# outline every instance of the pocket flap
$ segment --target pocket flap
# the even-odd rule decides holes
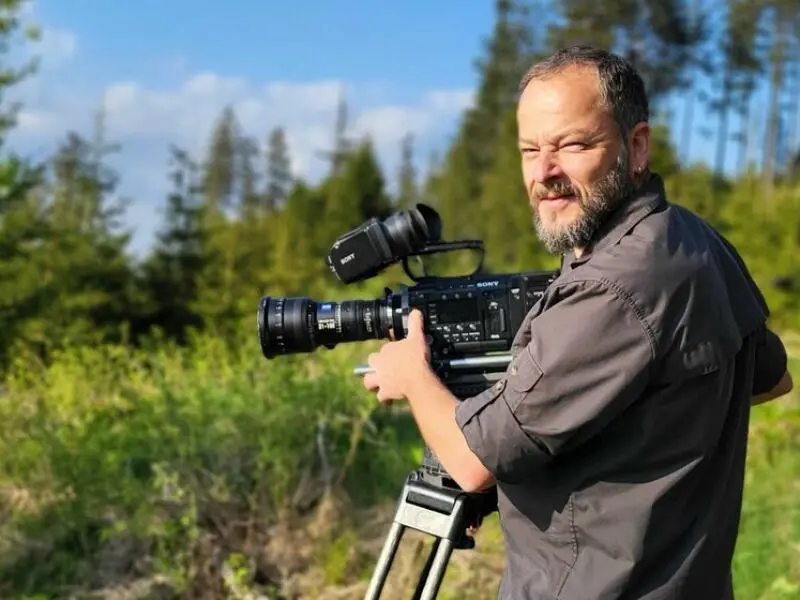
[[[507,370],[507,376],[508,386],[515,391],[520,392],[529,392],[543,376],[543,372],[541,368],[530,352],[529,347],[524,347],[511,362]]]

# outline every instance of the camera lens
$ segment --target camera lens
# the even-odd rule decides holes
[[[356,300],[340,302],[317,302],[305,297],[280,298],[265,296],[260,300],[257,316],[258,333],[262,351],[266,358],[272,358],[279,355],[311,352],[320,346],[331,348],[340,343],[387,338],[392,316],[390,302],[386,300]]]

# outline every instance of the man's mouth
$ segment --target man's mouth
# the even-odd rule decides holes
[[[544,196],[540,197],[540,201],[543,202],[566,201],[574,200],[577,197],[573,194],[564,194],[560,195],[552,195]]]

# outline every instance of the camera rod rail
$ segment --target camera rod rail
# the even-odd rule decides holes
[[[508,353],[503,355],[498,355],[479,357],[455,359],[446,359],[437,361],[437,365],[454,371],[461,370],[471,370],[477,368],[505,368],[514,357]],[[360,365],[354,369],[354,374],[362,376],[375,370],[368,365]]]

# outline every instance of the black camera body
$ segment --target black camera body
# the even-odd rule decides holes
[[[257,314],[258,335],[263,355],[270,360],[280,355],[312,352],[321,347],[332,349],[339,344],[374,339],[402,339],[408,334],[408,316],[414,308],[422,313],[425,332],[430,338],[431,363],[434,371],[454,396],[462,400],[482,392],[503,375],[512,357],[509,352],[517,332],[525,318],[558,275],[558,271],[538,271],[496,274],[477,273],[482,269],[483,259],[473,273],[458,277],[414,277],[408,267],[408,258],[462,249],[484,250],[481,241],[438,242],[440,224],[435,210],[418,204],[416,209],[395,214],[383,221],[374,219],[338,238],[326,259],[328,267],[344,283],[361,281],[375,275],[393,263],[402,260],[406,273],[418,283],[412,286],[402,286],[396,293],[387,288],[384,297],[370,300],[316,301],[306,297],[261,297]],[[421,477],[438,487],[457,487],[426,446]],[[354,368],[355,375],[369,372],[368,365]]]
[[[474,276],[451,279],[440,279],[416,285],[404,291],[408,309],[419,309],[424,316],[426,333],[432,337],[432,358],[439,359],[479,355],[509,350],[515,335],[525,316],[541,297],[556,275],[550,272],[529,272],[525,273]]]
[[[408,258],[466,249],[483,251],[483,242],[474,240],[440,242],[441,223],[437,211],[423,204],[418,204],[415,209],[398,212],[381,221],[375,217],[339,237],[334,243],[326,260],[327,266],[338,279],[346,284],[364,280],[376,275],[393,263],[402,260],[406,272],[417,284],[394,293],[387,288],[385,298],[336,302],[319,302],[303,297],[275,298],[267,295],[261,298],[257,314],[258,334],[264,356],[270,360],[278,355],[311,352],[321,346],[331,349],[340,343],[390,338],[390,330],[396,340],[406,336],[408,314],[415,308],[423,312],[426,333],[432,337],[431,350],[434,362],[509,350],[516,332],[525,316],[558,273],[551,271],[497,274],[476,274],[482,269],[483,258],[473,273],[460,277],[416,277],[409,271]]]
[[[413,308],[423,313],[425,331],[431,338],[431,357],[434,362],[509,350],[514,337],[525,316],[541,297],[558,273],[549,271],[529,272],[432,279],[410,287],[404,285],[397,294],[387,289],[386,297],[373,300],[349,300],[341,302],[317,302],[309,298],[299,297],[284,298],[262,297],[257,317],[262,353],[270,359],[278,355],[313,351],[322,346],[332,350],[337,344],[372,339],[389,339],[391,330],[397,340],[407,335],[407,318]]]

